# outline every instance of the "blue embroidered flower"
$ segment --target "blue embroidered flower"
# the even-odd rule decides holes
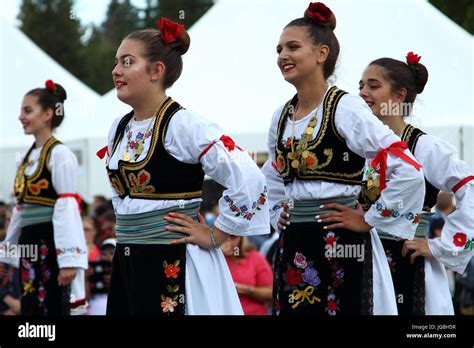
[[[307,267],[304,272],[303,275],[303,281],[313,286],[317,286],[321,281],[318,275],[318,273],[314,268],[308,267]]]

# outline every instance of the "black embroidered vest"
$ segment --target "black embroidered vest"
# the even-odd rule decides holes
[[[350,150],[342,136],[338,133],[335,123],[335,116],[338,103],[341,97],[347,93],[333,86],[326,94],[323,103],[323,110],[320,128],[315,138],[306,143],[302,142],[303,137],[299,140],[294,141],[293,147],[296,151],[296,157],[293,152],[291,143],[283,140],[286,121],[291,115],[291,110],[295,109],[298,100],[296,95],[284,107],[278,123],[277,142],[275,150],[276,166],[282,176],[285,186],[296,178],[300,180],[317,180],[352,185],[360,185],[363,177],[365,159]]]
[[[145,158],[138,162],[134,163],[118,160],[118,169],[114,170],[106,167],[112,187],[122,199],[127,196],[131,198],[143,199],[162,200],[192,199],[201,197],[204,174],[201,164],[189,164],[178,161],[166,151],[164,144],[168,125],[174,114],[183,108],[169,97],[163,104],[157,115],[150,140],[150,146]],[[119,143],[125,132],[125,128],[133,115],[133,111],[121,118],[116,131],[111,156],[116,150]]]
[[[369,170],[370,173],[368,178],[362,183],[362,190],[359,198],[364,210],[369,209],[371,204],[372,204],[380,197],[379,178],[371,175],[373,171]],[[426,133],[417,128],[416,128],[411,125],[407,125],[402,132],[401,136],[401,140],[408,143],[408,148],[413,155],[419,138]],[[423,206],[423,210],[429,212],[436,203],[439,190],[430,183],[425,176],[425,194]]]
[[[33,144],[25,156],[18,169],[14,183],[14,190],[17,204],[26,203],[47,206],[54,206],[58,196],[52,184],[52,177],[51,173],[47,167],[53,147],[62,143],[53,137],[51,137],[44,145],[41,151],[37,167],[34,173],[28,176],[24,173],[28,162],[28,158],[35,145]]]

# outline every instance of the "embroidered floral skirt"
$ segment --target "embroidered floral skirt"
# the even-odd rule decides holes
[[[179,212],[197,219],[197,212],[200,202],[180,207],[174,207],[167,209],[139,214],[117,215],[116,233],[117,237],[117,244],[113,258],[111,280],[107,306],[107,315],[167,315],[185,315],[185,282],[186,260],[186,244],[170,245],[170,241],[184,237],[181,233],[168,231],[163,228],[170,224],[162,218],[170,212]]]
[[[34,248],[37,252],[22,253],[20,260],[21,302],[21,311],[23,315],[70,315],[70,285],[66,286],[59,286],[58,281],[59,269],[54,240],[53,225],[51,221],[23,226],[23,222],[18,244],[24,250]]]
[[[370,233],[356,233],[345,229],[323,230],[324,224],[316,222],[314,216],[330,211],[317,209],[322,202],[303,201],[294,203],[294,207],[290,209],[290,225],[280,233],[279,246],[275,260],[274,275],[273,312],[278,315],[306,314],[323,316],[373,314],[372,268],[372,254]],[[332,200],[354,208],[355,200]]]
[[[379,236],[383,246],[390,269],[396,296],[398,315],[425,315],[425,283],[424,258],[420,256],[415,258],[414,264],[410,264],[410,253],[403,257],[401,253],[405,240],[398,241],[395,237],[382,231],[378,231]],[[433,213],[422,212],[415,235],[415,238],[424,238],[427,232],[430,219]]]

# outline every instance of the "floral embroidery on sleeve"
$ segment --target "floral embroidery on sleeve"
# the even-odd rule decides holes
[[[252,204],[251,210],[245,205],[239,207],[235,205],[233,200],[227,195],[222,198],[227,202],[229,206],[231,211],[234,212],[236,217],[242,217],[248,220],[251,220],[257,211],[261,210],[260,206],[264,205],[267,199],[267,194],[268,194],[266,185],[264,189],[260,196],[258,200]]]
[[[457,247],[464,247],[464,251],[468,249],[472,251],[474,243],[474,237],[472,240],[468,240],[466,234],[462,232],[457,232],[453,237],[453,244]]]
[[[399,211],[394,209],[387,209],[382,203],[378,202],[374,205],[376,206],[376,210],[384,217],[390,217],[397,218],[401,215]],[[411,212],[406,213],[402,215],[408,220],[413,222],[411,223],[418,223],[420,219],[420,214],[415,214]]]
[[[70,247],[68,248],[58,248],[56,249],[56,253],[58,256],[64,254],[69,253],[84,254],[87,252],[79,247]]]

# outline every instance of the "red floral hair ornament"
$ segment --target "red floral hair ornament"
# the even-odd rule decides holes
[[[161,38],[165,44],[169,44],[176,41],[179,37],[180,38],[184,31],[184,25],[179,24],[172,21],[164,17],[163,17],[156,21],[156,26],[160,29],[161,33]]]
[[[422,57],[415,53],[411,51],[407,53],[406,58],[406,63],[409,65],[414,65],[418,64],[421,58]]]
[[[45,83],[46,88],[52,92],[54,94],[56,94],[56,87],[55,83],[51,80],[47,80]]]
[[[336,25],[335,17],[332,11],[324,4],[320,2],[311,2],[305,12],[303,16],[310,19],[314,22],[321,24],[326,24],[330,25],[333,30]]]
[[[421,56],[420,56],[411,51],[407,53],[406,58],[406,62],[407,64],[412,70],[415,75],[416,78],[418,74],[418,65],[421,58]]]

